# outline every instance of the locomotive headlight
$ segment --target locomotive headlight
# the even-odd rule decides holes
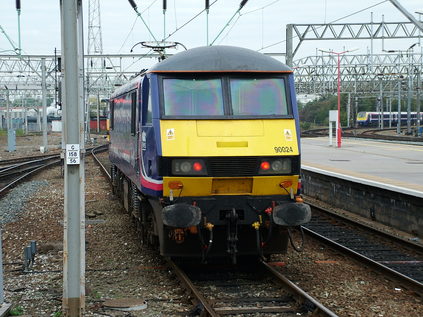
[[[172,174],[175,175],[185,175],[190,176],[190,175],[194,176],[207,175],[207,169],[204,160],[200,159],[176,159],[172,160]]]
[[[272,170],[276,172],[280,172],[284,170],[284,166],[283,161],[279,160],[276,160],[272,162],[271,165]]]
[[[182,161],[184,162],[181,162],[178,169],[183,173],[189,173],[191,171],[192,167],[192,166],[191,162],[187,161]]]
[[[261,162],[259,170],[259,174],[287,174],[291,173],[291,159],[289,158],[279,158],[277,159],[265,159]]]

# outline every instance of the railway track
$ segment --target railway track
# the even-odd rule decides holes
[[[0,160],[0,170],[19,163],[22,163],[39,159],[47,158],[52,157],[56,157],[59,155],[60,157],[60,152],[56,152],[58,153],[51,153],[47,155],[43,155],[29,156],[13,158],[13,159]]]
[[[338,316],[324,306],[289,280],[269,264],[261,261],[256,263],[252,266],[244,267],[220,265],[206,265],[198,263],[194,265],[179,265],[170,259],[166,259],[169,266],[190,294],[195,307],[189,316],[219,316],[228,315],[245,316],[253,314],[257,316],[266,316],[270,315],[285,316],[301,315],[306,313],[312,316]],[[106,177],[110,180],[110,174],[99,157],[95,155],[96,151],[93,151],[93,157],[97,161]],[[219,299],[215,296],[219,293]]]
[[[268,263],[260,261],[256,263],[252,262],[247,266],[202,265],[198,263],[194,266],[185,264],[179,265],[167,258],[169,266],[190,294],[195,307],[190,316],[221,316],[225,315],[242,316],[252,315],[257,316],[297,316],[301,315],[316,316],[338,316],[302,290]]]
[[[5,194],[7,190],[11,188],[23,180],[31,176],[45,168],[52,166],[57,165],[62,163],[61,155],[59,153],[55,154],[50,154],[41,156],[25,157],[7,160],[2,160],[0,163],[0,197]],[[108,144],[95,147],[87,148],[87,154],[97,153],[108,149]]]
[[[58,154],[53,156],[51,155],[44,157],[39,157],[24,161],[18,159],[15,164],[11,159],[7,166],[0,168],[0,197],[9,189],[14,186],[19,182],[26,178],[47,167],[61,163],[60,154]]]
[[[416,142],[423,142],[423,137],[406,136],[402,136],[381,134],[381,129],[363,129],[347,128],[343,128],[342,131],[342,136],[345,137],[361,138],[368,139],[374,139],[388,141]],[[328,129],[324,128],[319,129],[313,129],[300,132],[302,137],[317,137],[328,136]],[[382,131],[392,131],[396,130],[396,128],[387,128]]]
[[[335,248],[340,251],[349,255],[375,270],[399,282],[403,287],[421,295],[423,294],[423,247],[418,244],[398,238],[394,236],[334,214],[327,211],[319,207],[312,205],[312,217],[311,222],[304,226],[304,231],[309,235]]]

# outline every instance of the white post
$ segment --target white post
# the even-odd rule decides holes
[[[47,117],[47,101],[46,97],[47,93],[46,84],[46,59],[42,57],[41,61],[42,73],[42,123],[43,139],[43,143],[42,148],[40,148],[41,152],[43,152],[43,153],[48,151],[48,141],[47,132],[48,128]]]
[[[329,146],[332,146],[333,144],[333,130],[332,126],[333,122],[336,122],[336,130],[335,128],[336,134],[336,140],[339,140],[337,139],[338,127],[338,111],[336,110],[330,110],[329,113]]]

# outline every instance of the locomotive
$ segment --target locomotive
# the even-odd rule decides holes
[[[115,91],[110,99],[110,143],[109,152],[113,190],[123,201],[123,206],[137,221],[143,242],[158,246],[162,256],[207,258],[227,256],[235,263],[238,256],[265,256],[286,252],[289,240],[289,229],[300,226],[311,219],[310,207],[301,199],[299,120],[294,85],[293,71],[287,66],[273,58],[248,49],[229,46],[208,46],[191,49],[174,55],[158,63]]]

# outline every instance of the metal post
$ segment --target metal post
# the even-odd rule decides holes
[[[6,126],[8,133],[11,127],[11,123],[10,121],[11,117],[9,105],[10,103],[10,99],[9,90],[7,86],[5,86],[6,90]]]
[[[16,3],[16,7],[18,19],[18,53],[20,56],[22,52],[21,47],[21,28],[20,30],[21,22],[20,24],[21,7],[20,0],[17,0]]]
[[[28,122],[26,105],[25,104],[24,94],[22,91],[21,98],[21,106],[23,111],[24,117],[24,133],[27,134],[28,134]]]
[[[340,61],[340,55],[343,53],[338,53],[337,56],[338,72],[337,85],[338,101],[338,105],[337,109],[338,109],[337,128],[337,147],[339,148],[341,147],[342,137],[341,133],[342,133],[341,129],[340,114],[340,105],[341,99],[340,90],[341,86]]]
[[[86,97],[83,101],[85,106],[85,120],[84,118],[85,124],[85,141],[86,143],[90,142],[90,123],[91,119],[90,118],[90,102],[89,98],[90,94],[89,89],[89,77],[87,74],[86,89]]]
[[[355,96],[355,106],[354,119],[354,123],[355,121],[354,127],[357,128],[357,120],[356,120],[358,112],[358,98],[359,97]]]
[[[43,148],[44,152],[48,152],[47,131],[47,109],[46,111],[47,105],[47,101],[46,97],[47,93],[46,84],[46,62],[45,58],[41,58],[42,78],[42,111],[43,117],[42,121],[43,135]]]
[[[0,307],[3,305],[4,301],[4,297],[3,280],[3,274],[2,249],[2,231],[0,227]]]
[[[84,106],[82,101],[83,95],[83,89],[81,89],[80,72],[82,66],[80,61],[81,51],[79,35],[82,30],[78,22],[82,17],[82,0],[62,0],[61,4],[62,30],[62,42],[66,43],[62,50],[64,65],[65,90],[64,101],[64,111],[67,123],[64,130],[64,138],[67,151],[75,155],[71,156],[66,153],[64,197],[64,283],[63,310],[66,316],[82,316],[85,303],[85,225],[84,217],[85,213],[83,190],[85,182],[84,176],[84,159],[79,149],[83,147],[83,132],[83,122]],[[80,160],[71,160],[76,158]]]
[[[293,65],[293,24],[287,24],[286,29],[286,64],[290,67],[294,66]]]
[[[420,129],[421,119],[420,117],[421,113],[420,114],[421,106],[420,92],[421,88],[421,77],[420,72],[418,69],[417,78],[417,86],[416,90],[417,90],[416,94],[417,94],[416,98],[417,108],[417,118],[416,116],[417,121],[416,123],[417,135],[421,134],[420,133]]]
[[[40,109],[37,105],[36,107],[37,117],[37,123],[38,131],[42,131],[42,127],[41,114]]]
[[[373,51],[374,53],[373,45],[373,12],[371,12],[371,43],[370,60],[370,71],[373,72]]]
[[[388,109],[387,109],[389,113],[389,128],[393,127],[392,126],[392,98],[390,95],[387,100],[388,105]]]
[[[380,91],[379,96],[380,104],[379,102],[380,118],[381,118],[380,125],[380,129],[384,130],[384,113],[383,96],[383,79],[381,75],[380,80]]]
[[[209,0],[205,0],[206,17],[206,44],[208,47],[209,43]]]
[[[7,86],[5,86],[6,90],[6,116],[7,132],[8,152],[12,152],[16,150],[16,134],[14,128],[13,130],[12,121],[10,110],[10,94],[9,90]]]
[[[100,97],[98,93],[97,95],[97,132],[99,135],[100,131]]]
[[[163,0],[163,41],[165,41],[166,35],[166,14],[167,4],[167,0]]]
[[[398,86],[398,112],[397,129],[397,134],[401,134],[401,90],[402,82],[401,77],[399,77]]]
[[[347,111],[347,128],[350,128],[351,124],[350,126],[351,109],[351,93],[348,93]]]
[[[408,68],[408,85],[407,104],[407,134],[410,135],[411,133],[411,109],[412,89],[412,74],[411,57],[411,53],[409,48],[408,53],[408,57],[409,61]]]

